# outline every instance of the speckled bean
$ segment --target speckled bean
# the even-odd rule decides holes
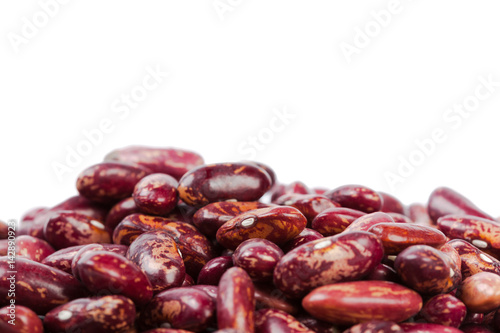
[[[304,228],[300,234],[296,236],[292,239],[282,246],[283,251],[286,253],[298,247],[311,241],[323,238],[323,235],[316,231],[312,229],[306,228]]]
[[[390,213],[390,212],[394,213],[403,214],[404,216],[405,212],[404,207],[400,200],[395,197],[392,195],[384,192],[378,191],[377,193],[381,196],[382,200],[382,206],[380,210],[381,212]]]
[[[272,280],[274,268],[284,254],[282,250],[275,244],[265,239],[253,238],[255,239],[249,239],[241,243],[236,249],[233,255],[233,260],[234,266],[243,268],[254,281],[263,282]]]
[[[374,225],[381,223],[395,223],[393,218],[389,215],[385,213],[379,212],[367,214],[358,218],[349,224],[343,232],[362,231],[367,231]]]
[[[117,225],[127,216],[135,213],[139,213],[139,208],[137,207],[133,198],[129,197],[122,200],[117,203],[110,209],[108,214],[105,220],[105,225],[109,230],[114,230]]]
[[[461,325],[465,318],[467,313],[467,309],[464,303],[457,298],[449,294],[439,294],[429,299],[424,305],[420,313],[420,314],[427,322],[447,326],[458,328]]]
[[[396,323],[392,321],[371,320],[366,322],[354,325],[342,333],[404,333],[403,329]]]
[[[484,252],[468,242],[464,240],[455,239],[450,241],[447,243],[457,251],[461,259],[461,271],[464,279],[475,274],[482,272],[491,272],[500,275],[500,261]]]
[[[37,314],[30,309],[24,306],[18,305],[9,306],[11,305],[0,308],[0,331],[3,333],[44,333],[43,323],[37,315]],[[13,322],[14,324],[10,323],[8,322]]]
[[[15,241],[16,245],[16,253],[18,256],[22,256],[35,261],[40,262],[45,258],[55,252],[51,245],[45,241],[41,239],[34,237],[26,235],[17,236]]]
[[[482,272],[471,276],[464,280],[460,286],[457,295],[465,304],[468,310],[472,312],[485,313],[494,310],[500,306],[500,276],[496,274],[488,272]]]
[[[324,195],[328,198],[338,203],[343,207],[351,208],[368,213],[372,213],[378,211],[382,208],[382,197],[375,191],[367,187],[360,185],[353,185],[349,184],[338,187],[327,192]]]
[[[346,229],[349,225],[357,219],[366,214],[366,213],[356,210],[348,208],[342,207],[336,208],[331,208],[324,211],[317,215],[311,224],[311,228],[319,232],[325,236],[331,236],[340,233]]]
[[[285,194],[278,198],[275,202],[276,204],[281,205],[290,206],[296,208],[307,218],[309,227],[317,215],[326,210],[331,208],[340,207],[340,204],[337,203],[322,195],[312,194]]]
[[[255,312],[255,330],[260,333],[315,333],[288,313],[275,309],[262,309]]]
[[[212,259],[205,264],[201,270],[198,276],[197,283],[207,285],[218,285],[221,277],[229,268],[233,267],[233,261],[232,256],[221,256]]]
[[[148,175],[137,182],[132,195],[136,205],[142,213],[154,215],[165,216],[169,213],[176,207],[178,200],[178,194],[177,190],[178,182],[170,175],[158,173]]]
[[[462,331],[456,328],[451,327],[442,325],[427,323],[403,323],[399,325],[404,331],[406,333],[461,333]]]

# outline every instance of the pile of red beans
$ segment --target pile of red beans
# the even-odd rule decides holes
[[[309,188],[302,183],[279,184],[271,167],[255,162],[205,164],[201,156],[192,152],[174,148],[127,147],[110,152],[103,162],[85,169],[78,177],[76,185],[79,194],[51,208],[36,208],[27,212],[17,226],[15,260],[8,256],[8,225],[0,223],[0,320],[0,332],[94,333],[107,332],[133,333],[216,332],[222,333],[273,332],[500,332],[500,223],[453,189],[441,187],[431,194],[426,205],[416,204],[405,206],[395,197],[360,185],[344,185],[330,190]]]

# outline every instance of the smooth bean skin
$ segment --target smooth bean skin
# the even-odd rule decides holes
[[[275,309],[262,309],[255,312],[255,330],[260,333],[314,333],[314,332],[301,323],[291,315],[285,312]]]
[[[388,212],[390,213],[386,213],[393,218],[394,222],[399,223],[408,223],[413,224],[414,222],[408,217],[404,215],[396,213]]]
[[[192,285],[191,288],[197,289],[203,291],[209,295],[214,302],[215,305],[217,301],[218,290],[218,286],[210,285],[205,285],[199,284],[197,285]]]
[[[189,171],[180,179],[178,189],[180,198],[189,205],[194,206],[203,206],[212,202],[234,199],[238,201],[256,201],[271,187],[271,179],[267,172],[261,168],[251,164],[239,163],[220,163],[200,166]]]
[[[243,163],[247,163],[255,165],[267,172],[271,179],[271,187],[275,185],[277,181],[277,176],[274,170],[268,165],[260,162],[254,161],[250,161],[246,160],[248,161],[242,161]]]
[[[433,247],[438,248],[446,243],[447,239],[445,235],[437,229],[421,225],[406,223],[379,223],[372,226],[367,231],[379,236],[384,246],[385,255],[395,255],[407,248],[413,245],[427,245]]]
[[[308,221],[308,225],[310,226],[314,218],[320,213],[326,210],[331,208],[340,207],[340,204],[337,203],[322,195],[312,194],[285,194],[278,198],[275,203],[281,205],[290,206],[296,208],[306,217]]]
[[[436,222],[433,221],[428,214],[426,206],[422,204],[418,203],[413,203],[408,206],[407,210],[408,212],[407,213],[411,220],[415,223],[421,225],[431,226],[435,226]]]
[[[486,313],[494,310],[500,306],[500,276],[496,274],[488,272],[481,272],[469,277],[462,282],[457,293],[458,296],[471,312]]]
[[[138,266],[145,274],[152,285],[153,292],[158,292],[169,288],[180,287],[184,281],[185,277],[185,268],[184,263],[176,243],[168,234],[162,231],[151,231],[141,235],[132,242],[127,252],[126,257]]]
[[[45,240],[49,243],[56,249],[60,249],[73,246],[95,243],[111,243],[111,236],[110,231],[106,229],[102,223],[88,216],[70,211],[61,211],[52,216],[45,225],[43,231]]]
[[[38,262],[40,262],[48,256],[55,252],[51,245],[47,242],[41,239],[26,235],[22,235],[17,237],[16,238],[16,254]]]
[[[130,146],[114,150],[107,154],[104,159],[106,161],[112,161],[136,164],[146,168],[155,173],[161,173],[168,174],[178,180],[188,171],[204,163],[203,158],[197,153],[182,149],[166,147],[162,148],[157,147],[137,146]]]
[[[464,279],[475,274],[482,272],[491,272],[500,275],[500,261],[487,254],[468,242],[463,240],[456,239],[450,241],[447,243],[455,249],[460,256],[461,262],[461,271]]]
[[[13,319],[11,316],[11,309],[7,306],[0,308],[0,331],[3,333],[43,333],[44,331],[42,322],[35,312],[28,308],[24,306],[19,305],[15,305],[15,314],[15,325],[8,323]]]
[[[214,318],[216,305],[212,298],[204,291],[191,287],[180,287],[163,291],[156,295],[152,299],[141,312],[140,323],[146,328],[150,328],[159,327],[163,324],[167,323],[173,328],[200,332],[209,326],[212,322]]]
[[[448,215],[438,219],[438,227],[443,233],[451,239],[464,239],[482,250],[488,250],[499,256],[500,254],[500,223],[482,218],[468,215]]]
[[[248,274],[242,269],[238,267],[232,267],[223,274],[218,287],[217,306],[217,317],[218,329],[223,329],[230,328],[235,329],[243,333],[253,333],[255,328],[254,315],[255,301],[254,290],[254,286]]]
[[[449,294],[439,294],[429,299],[424,305],[420,313],[420,314],[427,322],[447,326],[458,328],[463,322],[467,313],[467,309],[464,303],[457,298]]]
[[[178,194],[177,189],[178,183],[175,178],[169,175],[160,173],[155,173],[146,176],[137,182],[132,195],[137,206],[142,213],[153,215],[165,216],[169,213],[176,207],[178,200]]]
[[[366,213],[356,210],[348,208],[342,207],[338,207],[325,210],[317,215],[314,219],[311,224],[311,228],[319,232],[324,236],[330,236],[338,234],[345,230],[352,222],[366,214]]]
[[[359,323],[370,320],[379,320],[399,322],[404,321],[419,312],[422,306],[422,299],[420,295],[412,290],[395,283],[383,281],[354,281],[352,282],[345,282],[327,285],[317,288],[310,292],[302,301],[303,308],[314,317],[334,324],[347,325],[359,324]]]
[[[364,279],[367,280],[373,280],[388,281],[398,283],[400,283],[400,280],[395,270],[391,267],[382,263],[381,263],[375,267]]]
[[[216,235],[217,240],[220,244],[229,249],[236,249],[239,244],[248,239],[255,238],[261,238],[266,239],[280,246],[292,239],[303,231],[307,224],[307,220],[303,214],[295,208],[284,206],[278,206],[254,210],[239,215],[230,220],[220,227]]]
[[[296,317],[300,322],[313,331],[317,333],[339,333],[342,331],[337,328],[337,327],[330,323],[323,321],[317,319],[313,317],[306,313]]]
[[[105,226],[110,230],[114,230],[115,228],[126,216],[140,212],[134,201],[133,197],[129,197],[122,200],[117,203],[110,209],[108,214],[105,220]]]
[[[459,285],[460,279],[457,280],[457,272],[452,269],[450,257],[436,249],[426,245],[413,245],[400,253],[397,257],[394,263],[394,267],[404,284],[423,294],[430,295],[449,292]]]
[[[65,272],[69,274],[73,274],[71,266],[73,259],[79,250],[88,245],[77,245],[79,246],[74,246],[66,248],[61,249],[48,256],[41,261],[41,263],[50,267],[56,268]]]
[[[138,181],[147,175],[150,171],[133,165],[121,163],[105,162],[89,167],[81,172],[77,179],[76,186],[79,194],[91,201],[108,205],[114,204],[123,199],[131,196],[135,186]]]
[[[328,198],[338,203],[343,207],[354,209],[367,213],[379,212],[382,207],[382,197],[375,191],[367,187],[360,185],[353,185],[349,184],[349,185],[340,186],[325,193],[324,195]]]
[[[15,261],[15,269],[17,272],[15,278],[15,287],[16,305],[22,305],[29,308],[41,316],[53,308],[74,299],[84,297],[88,295],[88,291],[82,286],[82,284],[71,275],[61,271],[22,257],[17,257]],[[0,257],[0,305],[5,305],[10,304],[8,296],[11,283],[8,279],[12,275],[7,272],[12,270],[7,257]]]
[[[221,277],[229,268],[233,267],[233,260],[231,256],[221,256],[212,259],[205,264],[198,275],[197,284],[208,285],[218,285]]]
[[[298,181],[296,181],[291,183],[284,185],[286,184],[275,184],[275,185],[272,190],[271,201],[271,203],[276,203],[276,200],[283,195],[296,193],[297,194],[313,194],[314,192],[302,182]]]
[[[44,326],[48,332],[67,332],[72,331],[82,333],[119,333],[132,328],[136,314],[134,303],[129,299],[125,297],[116,295],[108,295],[108,296],[85,298],[81,298],[70,302],[60,306],[47,313],[44,319]]]
[[[427,323],[403,323],[399,325],[404,331],[406,333],[461,333],[462,331],[456,328],[442,325]]]
[[[215,237],[218,229],[225,223],[236,216],[242,213],[257,209],[269,207],[269,205],[267,204],[255,201],[249,202],[244,202],[238,201],[234,202],[228,201],[224,201],[218,202],[211,203],[197,210],[193,217],[193,223],[202,233],[208,237],[213,238]]]
[[[94,295],[121,295],[130,298],[136,305],[140,306],[145,304],[152,298],[153,293],[151,284],[144,273],[134,263],[120,255],[114,253],[102,251],[88,251],[77,261],[77,267],[81,281]]]
[[[254,284],[255,291],[256,309],[270,308],[280,310],[293,315],[297,314],[299,311],[299,305],[295,302],[288,299],[286,297],[281,291],[270,284],[260,284],[256,283],[258,284]]]
[[[403,329],[396,323],[392,321],[385,321],[374,320],[362,323],[353,326],[343,332],[344,333],[404,333]]]
[[[90,244],[80,247],[78,250],[73,256],[71,260],[70,267],[70,272],[73,276],[79,280],[80,278],[77,264],[81,257],[88,252],[94,251],[103,251],[115,253],[121,256],[125,257],[128,247],[123,245],[113,244]]]
[[[343,232],[362,231],[367,231],[373,226],[379,223],[395,223],[393,218],[389,215],[385,213],[379,212],[374,213],[366,214],[358,218],[349,224]]]
[[[493,333],[495,332],[483,326],[471,324],[470,324],[460,327],[460,330],[464,333]]]
[[[440,217],[451,214],[468,215],[493,220],[493,217],[492,217],[480,209],[467,198],[452,189],[445,187],[439,187],[432,192],[427,203],[427,210],[431,219],[436,223]]]
[[[49,210],[55,212],[64,210],[66,211],[70,211],[91,217],[91,218],[99,221],[104,222],[108,212],[108,207],[91,201],[84,197],[80,195],[76,195],[67,199],[53,207]]]
[[[137,213],[126,216],[115,228],[113,232],[113,243],[120,244],[128,246],[140,235],[145,232],[155,230],[159,230],[163,228],[163,226],[170,222],[175,222],[172,220],[167,218],[156,216],[151,216],[143,214]]]
[[[291,298],[298,298],[303,296],[314,288],[328,284],[359,279],[373,270],[381,261],[384,253],[382,243],[375,235],[365,232],[352,232],[328,237],[307,243],[285,254],[278,263],[274,271],[274,285]]]
[[[274,268],[284,254],[282,250],[275,244],[265,239],[253,238],[255,239],[249,239],[241,243],[236,249],[233,255],[233,264],[238,267],[243,268],[254,281],[264,282],[272,280]]]
[[[296,236],[292,239],[282,246],[283,251],[286,253],[298,247],[311,241],[323,238],[323,235],[316,231],[312,229],[306,228],[304,228],[300,234]]]
[[[394,213],[403,214],[404,216],[405,212],[404,207],[401,201],[392,195],[384,192],[379,191],[377,192],[382,198],[382,206],[380,210],[381,212],[390,213]]]

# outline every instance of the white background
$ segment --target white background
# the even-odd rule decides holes
[[[53,16],[43,14],[43,4],[59,2],[18,0],[0,2],[0,110],[2,127],[0,133],[0,219],[19,218],[24,211],[35,206],[51,206],[76,193],[74,184],[78,173],[86,167],[101,161],[106,153],[116,148],[134,144],[180,147],[200,152],[207,162],[232,161],[251,158],[249,151],[251,137],[257,137],[259,147],[254,158],[272,166],[282,182],[300,180],[311,186],[334,187],[349,183],[358,183],[395,194],[405,203],[424,202],[435,187],[445,185],[457,189],[493,216],[500,215],[500,182],[498,161],[500,86],[482,100],[466,118],[446,118],[448,109],[467,100],[472,103],[481,77],[500,83],[500,1],[474,1],[351,1],[228,0],[212,1],[117,1],[74,0],[48,9]],[[117,112],[117,100],[141,86],[148,67],[170,73],[136,108]],[[104,118],[112,121],[112,128],[91,146],[87,153],[59,178],[54,170],[54,163],[65,164],[69,149],[74,149],[87,139],[82,132],[97,129]],[[388,171],[398,176],[401,158],[408,160],[412,155],[418,163],[391,187],[385,176]],[[429,140],[436,128],[441,129],[445,140],[428,147],[427,155],[418,152],[416,141]],[[285,125],[274,121],[275,114],[284,110],[292,115]],[[346,57],[342,50],[348,44],[358,52]],[[377,22],[373,13],[380,13],[384,26]],[[362,38],[366,28],[372,36]],[[393,10],[389,18],[383,14]]]

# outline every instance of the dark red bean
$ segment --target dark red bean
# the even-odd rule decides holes
[[[317,319],[307,314],[303,314],[297,317],[296,317],[300,322],[312,330],[317,333],[339,333],[342,331],[337,328],[337,327],[330,323],[323,321]]]
[[[481,272],[469,277],[463,281],[459,288],[458,296],[465,304],[468,310],[472,312],[486,313],[494,310],[500,307],[500,276],[489,272]]]
[[[263,163],[254,161],[241,161],[244,163],[248,163],[253,164],[263,169],[267,172],[271,179],[271,188],[277,181],[277,177],[275,171],[269,166]]]
[[[254,284],[255,291],[256,309],[260,309],[267,308],[277,309],[294,315],[298,313],[299,309],[299,304],[288,299],[286,297],[283,292],[276,288],[270,284]]]
[[[364,279],[367,280],[371,280],[388,281],[397,283],[401,282],[395,270],[391,267],[382,263],[381,263],[374,268]]]
[[[195,285],[191,286],[192,288],[200,290],[205,292],[211,297],[214,302],[215,305],[217,301],[218,289],[218,287],[214,285],[207,285],[197,284],[199,285]]]
[[[30,309],[24,306],[14,304],[0,308],[0,331],[3,333],[44,333],[43,323],[37,315],[37,314]]]
[[[420,314],[427,322],[447,326],[458,328],[461,325],[465,318],[467,313],[467,309],[464,303],[457,298],[449,294],[441,294],[433,297],[426,302],[421,310]]]
[[[78,195],[69,198],[53,207],[49,209],[54,212],[61,211],[72,211],[84,215],[88,216],[92,218],[101,222],[104,222],[108,212],[108,208],[107,207],[93,202],[80,195]]]
[[[271,203],[275,203],[278,198],[283,195],[288,194],[313,194],[314,192],[306,186],[303,182],[297,181],[291,183],[286,185],[282,184],[276,184],[276,185],[273,189],[271,195]]]
[[[281,205],[290,206],[296,208],[307,218],[309,227],[317,215],[326,210],[331,208],[340,207],[340,205],[333,201],[322,195],[312,194],[295,194],[285,194],[278,198],[275,202],[276,204]]]
[[[115,253],[121,256],[125,257],[128,247],[123,245],[111,244],[88,244],[80,247],[76,253],[72,257],[70,265],[70,272],[75,278],[80,279],[80,277],[77,264],[82,256],[89,252],[103,251]]]
[[[390,213],[396,213],[404,215],[405,213],[404,207],[400,200],[397,199],[397,198],[390,194],[383,192],[379,191],[377,192],[382,198],[382,206],[380,210],[381,212]]]
[[[124,199],[117,203],[110,209],[105,221],[105,225],[109,230],[114,230],[117,225],[127,216],[135,213],[139,213],[139,208],[137,207],[133,198],[129,197]]]
[[[435,223],[429,216],[427,211],[427,207],[422,204],[418,203],[414,203],[410,205],[409,205],[407,209],[408,211],[408,215],[412,221],[417,224],[422,225],[431,226],[436,225],[436,221]]]
[[[467,325],[460,327],[461,332],[466,333],[493,333],[495,332],[483,326],[471,324],[469,325]]]
[[[74,274],[72,272],[71,264],[74,257],[80,249],[89,245],[77,245],[79,246],[74,246],[58,250],[41,261],[41,263],[51,267],[56,268],[70,274]]]
[[[389,212],[388,215],[391,216],[396,223],[414,223],[410,218],[404,215],[396,213],[393,213]]]
[[[465,240],[455,239],[457,240],[452,240],[447,243],[457,251],[461,260],[461,271],[464,279],[475,274],[482,272],[491,272],[500,275],[500,261],[485,253]]]
[[[436,324],[424,323],[403,323],[399,325],[404,331],[406,333],[458,333],[463,332],[456,328]]]
[[[41,239],[26,235],[22,235],[17,237],[15,241],[16,245],[16,254],[38,262],[41,262],[45,258],[55,252],[51,245],[45,241]],[[6,255],[6,253],[0,255]]]
[[[324,194],[326,197],[338,203],[343,207],[354,209],[368,213],[378,212],[382,207],[382,197],[375,191],[367,187],[359,185],[344,185],[331,190]]]
[[[205,264],[201,270],[198,276],[197,283],[205,285],[218,285],[221,277],[229,268],[233,267],[233,260],[231,256],[221,256],[212,259]]]
[[[253,238],[255,239],[249,239],[241,243],[236,249],[233,255],[233,262],[235,266],[243,268],[254,281],[264,282],[272,280],[274,268],[284,254],[282,250],[275,244],[265,239]]]
[[[173,177],[166,174],[158,173],[151,174],[139,180],[135,186],[133,194],[134,201],[141,212],[147,214],[165,216],[169,213],[176,207],[178,200],[178,194],[177,190],[178,182]]]
[[[288,313],[275,309],[262,309],[255,312],[255,330],[260,333],[315,333]]]
[[[181,286],[184,287],[188,286],[192,286],[196,284],[194,280],[190,275],[186,274],[185,273],[185,277],[183,282]]]
[[[25,212],[21,218],[20,221],[21,224],[31,223],[32,222],[40,215],[48,211],[50,207],[35,207]]]
[[[202,206],[212,202],[221,201],[232,199],[239,201],[254,201],[259,199],[271,186],[271,178],[264,170],[254,165],[242,163],[217,163],[219,164],[203,165],[189,171],[180,179],[178,189],[180,198],[186,203],[192,206]]]
[[[404,333],[404,330],[396,323],[392,321],[386,321],[373,320],[366,322],[355,325],[342,333]]]
[[[324,211],[317,215],[311,224],[311,228],[319,232],[324,236],[330,236],[341,233],[343,231],[353,222],[364,215],[366,215],[366,213],[356,210],[348,208],[342,207],[336,208],[331,208]]]
[[[316,231],[312,229],[307,228],[303,228],[305,229],[299,234],[282,246],[282,248],[285,253],[290,251],[295,248],[307,243],[311,241],[323,238],[323,235]]]
[[[344,233],[348,232],[357,231],[367,231],[374,225],[381,223],[394,223],[394,219],[388,214],[379,212],[367,214],[358,218],[347,226],[347,228],[343,231]]]

